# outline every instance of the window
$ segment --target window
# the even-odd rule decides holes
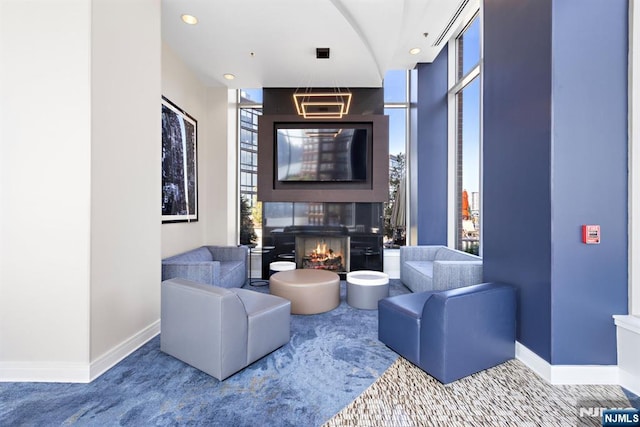
[[[455,79],[452,86],[450,101],[455,112],[455,151],[455,248],[479,255],[481,236],[481,150],[480,131],[481,107],[480,62],[481,58],[479,17],[476,15],[454,41],[455,55],[452,55]]]
[[[242,108],[241,106],[240,111],[240,189],[241,197],[245,197],[251,207],[255,205],[257,193],[257,152],[258,148],[257,139],[257,119],[261,112],[261,108]]]
[[[386,75],[384,81],[384,94],[385,106],[384,113],[389,116],[389,202],[384,205],[384,218],[385,230],[384,234],[386,247],[398,247],[406,244],[406,164],[406,150],[408,133],[409,107],[408,97],[409,91],[409,73],[405,70],[390,70]]]
[[[248,89],[239,91],[239,128],[238,132],[239,142],[239,186],[241,213],[240,224],[241,243],[245,244],[250,242],[242,241],[242,236],[250,236],[254,231],[256,236],[256,244],[260,243],[262,215],[261,206],[257,201],[258,127],[258,118],[262,113],[262,89]]]

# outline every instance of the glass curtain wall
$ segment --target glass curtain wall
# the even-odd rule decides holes
[[[456,127],[455,132],[456,156],[455,162],[456,172],[455,189],[456,205],[456,248],[478,255],[480,250],[481,198],[481,144],[480,139],[481,97],[480,72],[481,53],[480,44],[480,22],[477,14],[455,40],[456,50],[455,62],[456,74],[456,81],[453,87],[455,94]]]

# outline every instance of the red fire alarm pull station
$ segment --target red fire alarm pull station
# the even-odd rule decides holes
[[[600,244],[600,225],[582,225],[582,239],[583,243],[588,244]]]

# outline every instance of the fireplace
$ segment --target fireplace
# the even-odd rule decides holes
[[[269,277],[269,264],[275,261],[294,261],[297,268],[322,268],[336,272],[342,277],[351,271],[364,270],[383,271],[382,251],[383,203],[350,203],[264,202],[263,207],[263,219],[262,244],[264,249],[262,257],[262,277]],[[324,260],[321,255],[323,251],[331,256],[333,260]]]
[[[321,269],[339,273],[344,273],[349,271],[349,260],[350,240],[349,236],[321,236],[317,235],[296,235],[295,240],[295,250],[296,264],[297,268],[312,269]]]

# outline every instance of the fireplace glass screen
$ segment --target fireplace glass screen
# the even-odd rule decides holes
[[[300,235],[295,237],[295,244],[296,264],[297,268],[310,269],[320,269],[327,270],[338,273],[349,272],[349,258],[350,238],[347,236],[336,236]]]

